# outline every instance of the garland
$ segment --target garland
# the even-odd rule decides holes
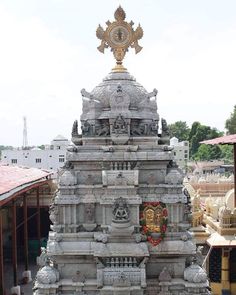
[[[142,234],[146,235],[147,237],[147,241],[151,243],[153,246],[157,246],[164,238],[167,227],[168,217],[167,219],[168,213],[165,203],[159,202],[143,202],[140,208],[140,223],[142,227]],[[149,206],[156,208],[154,207],[161,207],[162,209],[162,217],[160,225],[160,236],[157,238],[153,238],[152,236],[152,232],[147,228],[146,223],[146,219],[144,218],[144,214],[143,212],[146,207],[148,207]]]

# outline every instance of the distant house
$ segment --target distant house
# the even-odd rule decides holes
[[[188,141],[184,141],[180,142],[179,141],[176,137],[172,137],[170,140],[170,144],[174,149],[173,148],[174,153],[174,157],[175,161],[178,165],[180,168],[185,169],[189,160],[189,143]]]
[[[55,172],[64,165],[66,158],[66,154],[67,148],[70,143],[68,139],[60,135],[52,140],[50,145],[46,145],[44,150],[37,147],[30,149],[25,149],[3,150],[2,153],[2,162],[6,164],[30,167],[33,167],[41,169],[46,169]]]

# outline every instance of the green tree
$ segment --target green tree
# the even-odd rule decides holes
[[[202,125],[198,122],[194,122],[192,125],[189,135],[190,147],[190,156],[195,159],[195,154],[198,158],[200,157],[201,159],[206,158],[211,159],[215,159],[219,157],[221,153],[219,147],[213,147],[201,148],[200,153],[201,154],[196,155],[200,146],[201,146],[200,142],[204,140],[212,139],[223,135],[223,132],[218,131],[216,128],[211,128],[210,126]],[[208,151],[209,155],[207,156],[204,154]]]
[[[174,123],[169,125],[170,137],[175,137],[179,139],[179,141],[183,141],[188,140],[190,129],[187,124],[186,122],[182,121],[178,121]]]
[[[223,159],[226,164],[233,164],[233,145],[220,145],[221,153],[221,155],[222,161]]]
[[[225,123],[225,127],[227,130],[227,134],[236,134],[236,106],[235,104],[233,112],[231,113],[229,118],[227,119]]]

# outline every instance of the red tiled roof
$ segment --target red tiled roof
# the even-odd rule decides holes
[[[213,145],[218,144],[235,144],[236,142],[236,134],[234,134],[230,135],[224,136],[209,140],[202,141],[199,143],[205,144],[209,144]]]
[[[49,172],[35,168],[31,168],[14,166],[2,165],[0,163],[0,195],[2,195],[13,190],[22,187],[20,186],[25,186],[29,185],[33,182],[40,180],[52,174],[53,173]]]

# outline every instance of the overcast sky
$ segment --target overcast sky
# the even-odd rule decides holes
[[[80,91],[83,87],[89,92],[108,74],[115,63],[111,52],[107,49],[103,56],[96,48],[100,44],[95,34],[98,23],[104,27],[107,20],[113,20],[115,10],[119,4],[125,9],[128,21],[133,20],[136,26],[140,23],[144,31],[144,38],[139,42],[143,49],[137,56],[131,48],[126,56],[124,64],[132,75],[150,92],[156,87],[159,92],[157,97],[158,113],[170,123],[180,120],[186,121],[189,126],[196,120],[223,131],[225,122],[230,115],[236,102],[236,0],[230,0],[112,0],[0,0],[0,144],[6,145],[21,146],[23,141],[23,116],[27,116],[28,132],[28,141],[30,145],[48,144],[58,133],[70,138],[73,121],[80,118],[82,101]]]

